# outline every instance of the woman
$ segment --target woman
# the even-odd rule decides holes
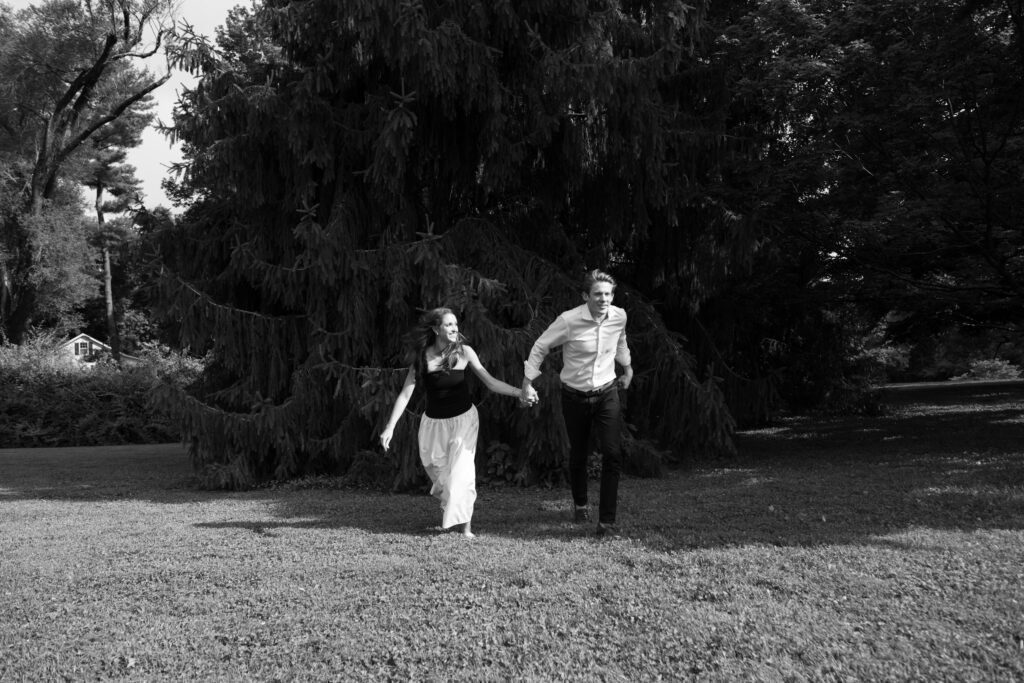
[[[386,426],[380,436],[381,445],[386,452],[389,447],[395,426],[408,404],[418,382],[426,391],[426,409],[419,428],[418,441],[421,461],[432,483],[431,494],[439,498],[443,512],[442,527],[446,529],[461,524],[464,537],[475,538],[471,530],[471,519],[476,496],[475,481],[475,451],[479,426],[478,412],[471,400],[465,377],[465,369],[469,367],[490,391],[522,399],[523,391],[491,376],[481,364],[475,351],[465,343],[458,330],[457,318],[449,308],[435,308],[424,315],[415,333],[415,355]]]

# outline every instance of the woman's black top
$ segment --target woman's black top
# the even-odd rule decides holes
[[[443,419],[457,416],[464,413],[472,407],[472,403],[464,370],[450,370],[446,372],[440,371],[426,373],[425,378],[426,400],[425,416],[437,419]]]

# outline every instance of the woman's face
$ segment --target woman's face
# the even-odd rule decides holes
[[[439,326],[435,328],[435,332],[439,338],[451,342],[456,342],[458,339],[458,324],[456,315],[449,313],[442,316],[441,322]]]

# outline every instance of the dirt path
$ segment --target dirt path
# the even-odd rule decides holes
[[[993,381],[897,383],[885,385],[880,388],[884,401],[891,404],[934,403],[960,402],[974,400],[993,402],[1024,397],[1024,380],[991,380]]]

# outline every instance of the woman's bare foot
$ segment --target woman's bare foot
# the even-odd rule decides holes
[[[463,525],[462,533],[464,537],[468,539],[472,539],[476,537],[471,530],[471,524],[468,522]]]

